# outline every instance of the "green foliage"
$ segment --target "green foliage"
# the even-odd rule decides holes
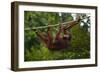
[[[24,14],[25,18],[25,27],[30,27],[28,26],[32,23],[32,27],[41,26],[48,25],[49,23],[52,24],[57,24],[59,20],[59,18],[58,13],[53,13],[47,12],[49,13],[45,12],[35,12],[29,11],[25,11],[25,16]],[[32,21],[30,24],[29,19],[31,17]]]
[[[71,29],[71,32],[73,36],[72,35],[72,39],[71,43],[74,43],[70,46],[72,46],[72,48],[80,48],[78,49],[83,48],[88,48],[86,49],[90,48],[90,36],[89,32],[85,31],[84,28],[82,28],[79,24],[77,25]]]
[[[83,59],[90,58],[90,33],[86,31],[85,30],[82,26],[81,27],[79,23],[78,25],[77,25],[71,29],[72,39],[69,47],[62,51],[52,51],[47,48],[43,42],[41,42],[41,41],[37,36],[35,32],[36,31],[31,30],[27,31],[25,31],[24,36],[24,45],[25,49],[24,58],[25,61],[34,61],[49,60],[55,60],[70,59]],[[54,25],[59,23],[60,21],[61,23],[60,19],[59,14],[55,12],[39,12],[25,11],[24,15],[25,19],[24,17],[25,23],[24,21],[25,25],[25,28],[30,27],[30,28],[33,27],[44,26],[49,24],[50,25]],[[71,13],[61,13],[63,14],[65,19],[63,20],[65,21],[69,21],[73,19],[73,16],[72,18]],[[58,27],[54,27],[52,31],[54,37],[57,34],[55,33],[59,30],[55,31],[55,30],[59,28]],[[44,29],[42,30],[39,31],[46,32],[47,29]],[[30,20],[31,17],[31,22]]]

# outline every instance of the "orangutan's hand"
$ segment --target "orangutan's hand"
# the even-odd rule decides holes
[[[81,19],[79,15],[76,19],[77,22],[80,22]]]

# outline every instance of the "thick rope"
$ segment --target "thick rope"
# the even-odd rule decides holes
[[[66,22],[58,24],[45,26],[36,27],[30,28],[26,28],[23,30],[31,30],[38,29],[42,29],[50,27],[55,27],[60,25],[60,24],[64,25],[69,24],[74,21],[68,21],[70,22]]]

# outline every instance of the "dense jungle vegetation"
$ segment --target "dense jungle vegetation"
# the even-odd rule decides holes
[[[24,60],[27,61],[34,61],[51,60],[56,60],[73,59],[85,59],[90,58],[90,32],[88,31],[89,27],[88,22],[90,25],[90,20],[88,19],[89,20],[85,23],[86,22],[82,21],[78,24],[72,28],[71,27],[70,33],[71,31],[72,38],[70,44],[70,46],[63,51],[52,51],[48,49],[45,45],[39,38],[36,34],[34,30],[31,30],[32,27],[38,27],[47,26],[48,24],[50,25],[54,25],[59,23],[73,20],[73,17],[71,13],[61,13],[61,15],[58,14],[60,13],[54,12],[41,12],[37,11],[39,12],[31,11],[25,11],[24,14],[24,28],[30,28],[30,30],[24,30],[24,48],[25,46],[24,51],[25,49],[24,54]],[[52,27],[52,33],[54,37],[59,29],[59,26],[57,27]],[[38,29],[38,30],[46,33],[47,29]],[[81,15],[83,18],[87,16],[86,14],[81,14]],[[82,27],[81,24],[81,23],[83,23]]]

